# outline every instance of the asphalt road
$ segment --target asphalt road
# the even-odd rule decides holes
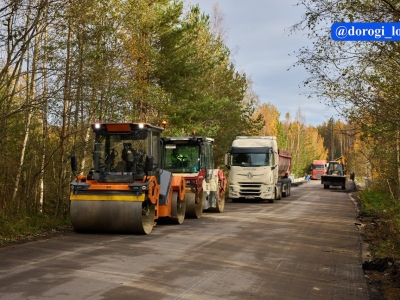
[[[361,238],[355,225],[356,209],[349,196],[338,187],[325,190],[318,180],[310,182],[293,188],[291,196],[272,203],[226,203],[224,214],[206,213],[199,219],[186,219],[182,225],[157,225],[151,234],[146,236],[107,234],[78,234],[74,233],[7,247],[0,249],[0,299],[187,299],[319,299],[368,299],[368,291],[361,264]]]

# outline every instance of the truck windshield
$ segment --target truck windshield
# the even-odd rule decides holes
[[[199,145],[189,145],[185,144],[181,145],[177,144],[171,144],[165,146],[165,169],[171,172],[176,173],[194,173],[199,171],[200,155],[200,150]]]
[[[321,170],[322,170],[326,167],[323,165],[312,165],[312,169]]]
[[[270,157],[269,153],[233,153],[232,156],[232,166],[270,166]]]

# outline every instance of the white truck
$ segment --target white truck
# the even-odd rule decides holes
[[[250,136],[237,136],[235,140],[232,142],[231,151],[225,154],[225,163],[229,170],[229,197],[233,202],[249,200],[255,200],[273,202],[291,194],[291,181],[289,177],[291,167],[292,157],[290,152],[278,149],[276,136],[262,136],[258,137]]]

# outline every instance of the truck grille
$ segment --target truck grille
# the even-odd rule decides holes
[[[240,190],[240,196],[244,197],[249,196],[259,197],[261,196],[261,192],[260,191],[262,183],[249,183],[239,182]]]

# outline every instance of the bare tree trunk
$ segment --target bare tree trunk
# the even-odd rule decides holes
[[[27,58],[27,64],[26,83],[27,89],[26,98],[26,102],[27,108],[34,98],[35,94],[36,67],[37,60],[38,42],[37,36],[36,36],[33,55],[31,68],[32,76],[30,76],[30,54],[27,50],[28,55]],[[20,160],[19,166],[17,171],[13,193],[12,199],[12,203],[16,204],[17,212],[20,206],[20,200],[16,203],[16,199],[18,191],[20,179],[24,163],[25,155],[29,137],[31,120],[32,120],[33,113],[31,109],[29,109],[25,130],[25,135],[21,151]],[[30,11],[27,16],[26,26],[29,26],[30,22]],[[29,41],[27,47],[29,50]],[[30,0],[30,5],[32,4]]]
[[[91,127],[88,127],[86,133],[84,141],[84,147],[83,156],[81,164],[81,168],[80,173],[83,174],[85,168],[86,160],[87,150],[87,146],[90,136],[91,130],[92,132]]]
[[[400,144],[399,138],[400,140],[400,130],[398,130],[397,133],[396,145],[396,149],[397,155],[396,154],[397,162],[397,179],[398,185],[397,189],[398,189],[397,193],[397,197],[399,197],[400,195],[400,146],[399,142]]]
[[[43,109],[41,118],[42,132],[42,150],[41,165],[39,183],[39,212],[41,213],[43,212],[44,198],[44,181],[45,171],[46,151],[46,147],[47,125],[47,57],[45,57],[43,63],[43,71],[44,69],[43,78],[43,87],[42,85],[43,92],[42,96],[43,100],[43,104],[42,105]],[[47,28],[44,33],[44,45],[47,45]]]
[[[70,70],[69,66],[70,62],[71,32],[71,20],[69,16],[68,22],[68,26],[67,47],[67,55],[66,59],[64,87],[63,98],[63,104],[62,125],[60,135],[60,149],[59,168],[60,168],[58,177],[57,198],[56,208],[55,215],[57,219],[61,214],[62,205],[63,199],[63,190],[64,168],[65,141],[66,139],[67,115],[68,108],[69,94],[70,94],[69,89],[69,82]]]
[[[16,206],[18,212],[19,208],[19,204],[20,202],[17,203],[16,202],[16,198],[18,190],[20,178],[22,172],[22,168],[23,168],[26,149],[29,137],[30,125],[33,113],[29,112],[25,129],[25,135],[21,151],[19,167],[16,176],[15,182],[12,199],[12,203],[16,203]]]

